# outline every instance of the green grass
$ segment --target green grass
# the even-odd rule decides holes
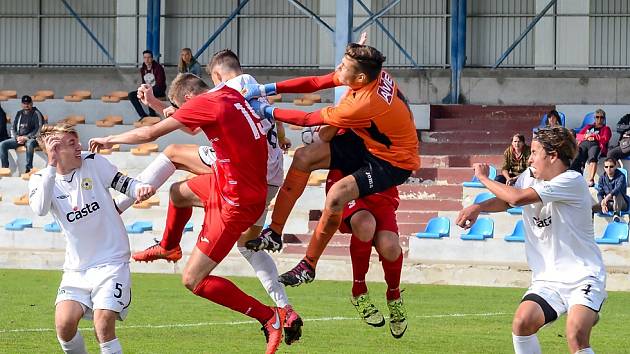
[[[282,345],[279,352],[289,353],[513,353],[511,341],[511,318],[524,289],[451,286],[413,285],[403,284],[405,301],[409,316],[409,327],[403,339],[395,340],[389,333],[388,327],[372,328],[359,321],[349,301],[350,282],[317,281],[310,285],[287,289],[295,308],[305,320],[304,333],[301,341],[291,346]],[[259,353],[264,351],[264,338],[257,323],[250,322],[250,318],[231,311],[191,294],[182,286],[178,275],[146,274],[133,274],[133,299],[128,319],[118,325],[117,332],[125,353]],[[54,302],[61,271],[8,270],[0,268],[0,353],[49,353],[60,352],[54,329]],[[603,353],[629,353],[627,327],[629,314],[630,292],[611,292],[602,312],[602,320],[593,330],[591,343],[595,351]],[[541,331],[538,335],[545,353],[567,353],[564,331],[565,317]],[[270,301],[256,278],[230,278],[242,289],[266,303]],[[91,329],[91,322],[82,321],[80,326],[90,353],[99,351]],[[369,284],[373,300],[387,314],[384,296],[385,286],[381,283]]]

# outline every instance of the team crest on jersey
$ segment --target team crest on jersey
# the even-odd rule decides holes
[[[85,190],[91,190],[93,186],[93,183],[91,178],[83,178],[81,182],[81,187]]]
[[[392,103],[394,91],[394,82],[390,75],[384,71],[381,71],[380,80],[377,90],[377,94],[383,98],[388,104]]]

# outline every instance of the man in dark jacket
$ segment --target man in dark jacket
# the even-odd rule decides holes
[[[33,107],[32,98],[26,94],[21,100],[23,109],[17,112],[11,126],[11,138],[0,143],[0,161],[3,168],[9,168],[8,151],[11,149],[15,149],[20,146],[26,146],[26,173],[29,173],[33,166],[33,160],[34,150],[38,144],[36,138],[44,122],[43,116],[37,108]]]
[[[605,173],[599,178],[598,187],[598,194],[599,206],[604,214],[612,210],[614,214],[613,221],[620,221],[620,215],[622,211],[628,211],[629,199],[626,193],[627,185],[625,174],[618,170],[616,160],[612,158],[606,158],[604,165]]]
[[[143,64],[140,70],[142,84],[147,84],[152,86],[154,96],[159,98],[166,96],[166,81],[165,72],[163,66],[154,60],[152,50],[145,50],[143,53]],[[148,116],[139,100],[137,96],[137,90],[129,92],[128,97],[138,114],[140,119]],[[154,110],[149,107],[149,115],[152,116],[159,116]]]
[[[0,142],[9,139],[9,134],[8,134],[6,114],[4,110],[0,106]]]

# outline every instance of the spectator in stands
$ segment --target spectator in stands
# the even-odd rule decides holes
[[[597,209],[601,208],[601,212],[606,213],[613,209],[613,221],[620,221],[620,216],[622,211],[627,211],[630,200],[626,192],[627,188],[627,183],[625,175],[616,168],[616,160],[612,158],[607,158],[604,162],[604,167],[605,173],[599,178],[598,187],[598,197],[599,203],[598,208],[594,211],[600,211]]]
[[[154,60],[152,50],[145,50],[143,53],[143,64],[140,70],[142,84],[147,84],[152,86],[154,96],[159,98],[165,96],[166,92],[166,78],[163,66]],[[138,114],[140,119],[149,116],[159,116],[153,109],[149,107],[149,114],[146,113],[137,96],[137,90],[129,92],[128,97]]]
[[[7,128],[7,118],[6,113],[2,108],[0,105],[0,142],[9,139],[9,136]]]
[[[558,126],[562,126],[562,122],[559,114],[555,109],[550,111],[547,114],[547,118],[545,124],[548,127]]]
[[[599,157],[607,154],[609,141],[612,135],[611,129],[606,124],[605,112],[600,108],[595,111],[594,123],[586,126],[578,133],[576,137],[578,142],[578,154],[572,164],[571,169],[581,173],[585,168],[585,164],[589,164],[586,167],[586,178],[589,187],[594,186],[594,178]]]
[[[180,57],[178,65],[178,73],[191,73],[197,76],[201,77],[201,66],[193,56],[192,52],[190,48],[183,48],[180,53]]]
[[[511,145],[503,152],[504,160],[501,172],[502,173],[495,178],[495,181],[509,185],[513,185],[520,174],[527,169],[530,152],[530,147],[525,142],[525,138],[523,134],[517,133],[512,136]]]
[[[37,108],[33,106],[33,102],[31,96],[25,95],[21,99],[22,110],[18,111],[12,123],[11,130],[11,138],[0,143],[0,159],[2,168],[9,168],[8,150],[15,149],[20,146],[26,146],[26,167],[25,172],[29,173],[33,167],[33,162],[34,150],[38,145],[36,138],[44,122],[44,118],[42,114]]]
[[[630,114],[626,114],[618,121],[616,129],[620,136],[618,141],[618,145],[608,151],[607,158],[611,158],[615,160],[621,166],[620,160],[630,156]]]

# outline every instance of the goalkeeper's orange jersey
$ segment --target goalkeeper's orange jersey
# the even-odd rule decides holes
[[[375,156],[390,163],[394,166],[408,170],[415,170],[420,167],[419,150],[419,144],[413,117],[406,99],[389,73],[381,71],[378,79],[357,90],[350,90],[336,107],[326,107],[320,111],[325,123],[341,128],[350,128],[362,138],[369,152]],[[334,79],[336,87],[340,85],[335,74]]]

